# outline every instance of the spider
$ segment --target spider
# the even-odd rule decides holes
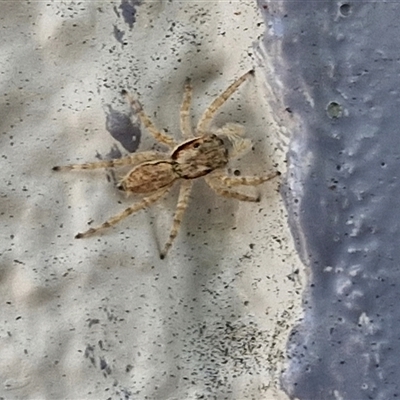
[[[208,185],[212,189],[219,195],[244,201],[259,202],[259,197],[242,193],[234,189],[236,186],[245,185],[255,186],[267,181],[279,175],[279,170],[263,177],[251,176],[229,176],[224,173],[224,169],[231,158],[235,157],[251,144],[248,139],[243,139],[244,128],[237,124],[229,123],[216,130],[210,130],[211,123],[217,111],[226,101],[255,71],[251,70],[244,74],[233,83],[209,105],[201,117],[193,133],[189,112],[193,90],[189,78],[185,82],[183,99],[180,111],[180,126],[184,141],[178,144],[173,137],[158,129],[144,111],[141,104],[126,91],[122,93],[142,124],[157,141],[169,148],[169,153],[154,151],[146,151],[133,154],[117,159],[80,164],[53,167],[54,171],[80,170],[128,166],[134,166],[118,184],[117,188],[129,194],[138,194],[143,195],[142,199],[97,227],[91,228],[82,233],[78,233],[75,238],[84,238],[92,235],[105,228],[113,226],[130,215],[155,203],[168,193],[175,182],[179,181],[180,187],[177,205],[168,239],[160,254],[160,258],[164,259],[179,231],[183,217],[188,204],[194,179],[203,177]]]

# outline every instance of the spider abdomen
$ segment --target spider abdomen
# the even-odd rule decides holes
[[[118,189],[128,192],[135,193],[150,193],[171,185],[175,180],[179,178],[174,169],[173,162],[166,160],[162,160],[156,161],[145,162],[136,166],[123,178],[118,186]]]

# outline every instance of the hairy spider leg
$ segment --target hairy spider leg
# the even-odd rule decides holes
[[[55,171],[80,170],[87,170],[103,168],[110,168],[138,164],[147,161],[151,161],[165,158],[165,154],[160,152],[150,151],[145,152],[137,153],[126,156],[116,159],[100,161],[90,163],[74,164],[62,166],[56,166],[52,168]]]
[[[222,186],[220,182],[215,178],[211,176],[204,177],[206,182],[212,190],[214,190],[217,194],[221,196],[230,198],[234,198],[238,200],[243,201],[258,202],[260,198],[257,196],[250,195],[244,194],[234,190],[232,190],[226,187]]]
[[[190,108],[193,90],[191,83],[188,77],[185,82],[183,99],[180,111],[180,126],[183,137],[186,139],[193,137],[193,132],[191,123],[190,112]]]
[[[181,184],[177,205],[174,217],[173,222],[168,240],[160,254],[160,258],[164,259],[169,249],[171,248],[172,244],[178,233],[182,222],[183,216],[185,212],[189,202],[190,194],[193,184],[191,180],[183,180]]]
[[[241,193],[237,191],[231,189],[231,187],[236,186],[244,185],[251,186],[255,186],[259,185],[276,177],[280,175],[280,171],[278,171],[263,177],[252,176],[234,177],[222,175],[218,172],[205,177],[206,183],[219,195],[226,197],[230,197],[235,198],[242,201],[259,201],[259,196],[254,196]]]
[[[276,171],[266,176],[261,177],[253,176],[246,176],[236,177],[221,175],[215,175],[213,179],[218,179],[223,185],[229,188],[233,186],[244,185],[251,186],[255,186],[259,185],[276,177],[280,175],[280,171]]]
[[[135,113],[136,113],[140,121],[154,138],[161,143],[162,143],[171,148],[171,149],[177,146],[177,142],[169,135],[162,131],[158,130],[151,120],[144,111],[142,106],[140,102],[127,92],[123,89],[122,94],[130,105]]]
[[[94,234],[103,229],[108,228],[115,225],[130,215],[140,210],[148,207],[154,203],[167,193],[170,189],[172,185],[170,185],[156,192],[151,195],[144,198],[140,201],[134,204],[118,214],[109,219],[105,222],[97,227],[90,229],[82,233],[78,233],[75,237],[76,239],[85,238]]]
[[[239,78],[234,82],[219,96],[215,99],[205,111],[199,120],[197,127],[197,132],[202,133],[209,131],[211,122],[219,108],[223,105],[226,101],[239,87],[248,77],[254,75],[254,70],[250,70]]]

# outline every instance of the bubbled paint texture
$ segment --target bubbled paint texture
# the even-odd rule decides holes
[[[399,222],[400,176],[399,80],[400,72],[399,5],[391,2],[348,2],[280,2],[259,3],[269,28],[264,41],[266,51],[270,50],[275,77],[282,85],[274,87],[275,94],[282,101],[276,112],[281,114],[290,128],[291,140],[288,158],[289,166],[285,194],[293,233],[297,240],[298,249],[309,272],[303,303],[304,315],[292,332],[288,345],[288,367],[282,378],[282,386],[291,397],[301,399],[391,399],[400,397],[400,335],[399,289],[400,285],[400,235]]]

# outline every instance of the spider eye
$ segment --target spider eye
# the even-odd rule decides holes
[[[193,147],[196,148],[198,148],[200,145],[200,143],[194,143]]]

